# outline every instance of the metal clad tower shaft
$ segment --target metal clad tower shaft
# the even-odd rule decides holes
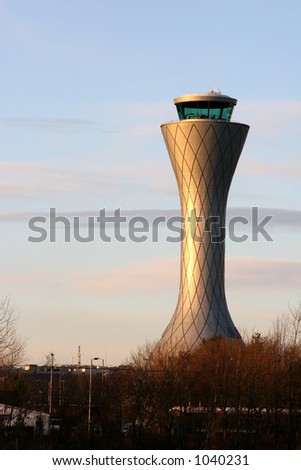
[[[181,277],[178,302],[175,312],[160,341],[160,345],[172,352],[192,350],[205,339],[220,336],[240,339],[240,335],[233,323],[227,305],[224,286],[225,220],[227,198],[232,178],[250,126],[243,124],[230,122],[231,113],[236,100],[222,95],[187,95],[176,100],[180,121],[161,125],[163,135],[177,181],[181,203],[183,222],[181,253]]]

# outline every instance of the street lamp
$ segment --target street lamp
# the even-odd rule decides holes
[[[102,358],[100,358],[102,362],[102,366],[101,383],[101,397],[103,401],[104,395],[104,359]]]
[[[49,415],[53,414],[52,413],[52,407],[53,389],[53,373],[54,359],[54,355],[55,354],[51,353],[51,359],[50,372],[49,389],[48,394],[49,392],[49,399],[48,397],[49,405]]]
[[[93,357],[95,358],[91,358],[90,364],[89,383],[89,392],[88,411],[88,440],[90,436],[91,424],[91,412],[92,394],[92,374],[93,360],[96,360],[94,361],[101,359],[98,357]]]

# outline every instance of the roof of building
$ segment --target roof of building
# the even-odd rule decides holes
[[[231,103],[235,105],[236,105],[237,101],[236,99],[226,95],[221,94],[217,92],[210,92],[207,94],[189,94],[183,95],[174,99],[174,104],[184,103],[189,102],[197,102],[202,101],[209,102],[207,101],[224,102]]]

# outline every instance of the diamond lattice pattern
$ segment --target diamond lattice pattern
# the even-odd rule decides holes
[[[181,279],[178,303],[174,314],[159,343],[171,351],[192,349],[205,339],[217,336],[241,338],[231,318],[226,302],[224,286],[224,232],[227,197],[234,172],[249,129],[247,125],[230,122],[216,122],[208,120],[188,120],[161,125],[162,131],[176,178],[179,190],[185,236],[182,241],[181,250]]]

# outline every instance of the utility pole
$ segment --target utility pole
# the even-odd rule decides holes
[[[88,410],[88,421],[87,425],[88,435],[88,441],[90,437],[91,427],[91,416],[92,398],[92,376],[93,360],[98,360],[101,358],[97,357],[93,357],[95,358],[91,358],[90,364],[89,379],[89,391]]]

